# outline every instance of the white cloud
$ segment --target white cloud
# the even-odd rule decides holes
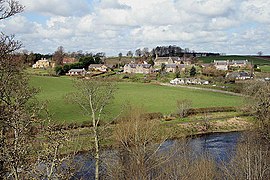
[[[270,23],[270,1],[266,0],[246,0],[248,1],[243,1],[243,3],[241,5],[240,9],[242,13],[242,16],[247,20],[251,20],[262,23]]]
[[[52,16],[62,16],[79,15],[87,13],[89,10],[89,5],[86,0],[19,0],[20,3],[25,6],[25,10],[28,12],[34,12]]]
[[[104,50],[108,54],[117,54],[122,50],[124,54],[127,50],[145,46],[152,48],[157,45],[166,45],[173,44],[192,49],[203,51],[215,51],[229,53],[251,53],[255,52],[259,49],[266,53],[270,53],[267,43],[270,44],[269,40],[270,29],[269,25],[270,19],[270,1],[266,0],[154,0],[95,0],[91,2],[87,0],[67,0],[63,1],[57,0],[20,0],[26,7],[27,17],[31,17],[31,13],[39,14],[45,17],[42,22],[37,18],[32,18],[37,22],[32,22],[31,18],[28,19],[21,14],[7,20],[0,22],[0,26],[3,31],[10,33],[15,33],[29,50],[36,50],[42,52],[52,52],[60,45],[64,46],[67,51],[75,51],[80,49],[90,51]]]

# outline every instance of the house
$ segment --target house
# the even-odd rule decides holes
[[[236,67],[240,68],[241,67],[245,67],[249,65],[250,64],[248,60],[232,60],[229,64],[230,67]]]
[[[192,64],[192,59],[187,57],[181,57],[183,58],[177,57],[156,57],[154,61],[156,67],[157,66],[161,66],[161,64],[183,64],[188,65]]]
[[[174,60],[170,57],[156,57],[155,61],[154,59],[155,66],[161,66],[161,64],[173,64],[174,62]]]
[[[185,81],[184,80],[179,78],[176,78],[172,80],[171,79],[170,84],[177,85],[181,84],[185,84]]]
[[[50,60],[43,58],[42,59],[37,61],[36,63],[32,65],[32,68],[37,69],[42,69],[40,68],[46,69],[52,67],[54,67],[54,63],[51,63]]]
[[[229,69],[229,61],[227,60],[214,60],[214,66],[215,66],[217,70],[225,70],[225,71]]]
[[[216,69],[221,70],[227,70],[231,67],[242,68],[240,67],[245,67],[249,65],[250,65],[250,64],[248,60],[231,60],[233,61],[225,60],[214,60],[214,67],[215,65]]]
[[[70,64],[78,62],[79,61],[75,58],[69,57],[64,57],[63,60],[63,64]]]
[[[153,69],[151,64],[126,64],[124,67],[124,73],[134,73],[149,74],[153,72]]]
[[[183,64],[166,64],[165,69],[166,72],[171,72],[175,73],[177,70],[180,71],[184,71],[185,69],[185,65]]]
[[[188,84],[203,85],[208,85],[209,83],[209,81],[193,78],[176,78],[172,80],[171,79],[170,84],[177,85],[182,85],[187,84],[188,86]]]
[[[67,75],[74,76],[78,76],[79,75],[83,76],[87,73],[86,72],[84,68],[82,69],[70,69],[67,74]]]
[[[250,74],[246,72],[230,72],[232,73],[227,73],[226,76],[226,78],[230,79],[243,80],[251,79],[252,78]]]
[[[99,71],[104,72],[108,71],[108,69],[109,67],[103,64],[90,64],[88,68],[89,70],[94,71]]]

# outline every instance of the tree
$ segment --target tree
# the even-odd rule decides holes
[[[177,100],[176,107],[177,108],[176,113],[182,118],[187,116],[192,106],[192,101],[187,99],[182,99],[184,100]]]
[[[244,93],[248,96],[247,101],[248,101],[246,109],[247,109],[249,113],[251,109],[252,110],[252,114],[255,115],[257,121],[258,127],[258,129],[262,136],[269,141],[270,141],[270,83],[268,82],[259,82],[261,81],[253,82],[253,81],[247,85],[244,89]]]
[[[78,91],[69,95],[70,100],[75,103],[79,106],[86,116],[88,116],[92,123],[93,128],[92,126],[94,140],[95,154],[95,179],[98,180],[99,178],[100,155],[100,129],[99,125],[101,120],[101,119],[105,109],[111,101],[113,97],[115,89],[115,87],[113,83],[102,80],[93,79],[91,80],[79,80],[75,81],[74,85],[77,90],[78,88]]]
[[[152,65],[153,67],[155,63],[154,62],[152,58],[150,58],[150,59],[147,63]]]
[[[263,52],[261,51],[260,50],[257,54],[259,55],[257,56],[262,56]]]
[[[146,47],[144,48],[143,49],[141,52],[143,56],[148,57],[150,56],[149,49]]]
[[[133,54],[131,50],[129,50],[126,55],[129,57],[133,57]]]
[[[18,1],[14,0],[0,0],[0,20],[2,20],[10,17],[18,13],[21,13],[24,9],[24,8],[21,4],[20,5]]]
[[[86,69],[88,69],[89,65],[92,64],[97,64],[94,57],[92,56],[83,56],[85,57],[81,57],[79,60],[80,63],[82,63],[82,66]]]
[[[165,72],[166,66],[166,64],[162,63],[161,66],[161,73]]]
[[[175,77],[176,78],[180,78],[180,71],[178,66],[176,66]]]
[[[143,52],[139,49],[138,48],[135,52],[135,54],[137,57],[141,57],[142,53]]]
[[[119,120],[115,128],[114,133],[115,140],[116,140],[118,149],[116,153],[113,158],[116,163],[112,164],[108,164],[108,179],[158,179],[158,170],[155,175],[154,171],[159,169],[169,158],[161,156],[159,152],[158,152],[166,138],[167,137],[157,139],[158,131],[158,125],[157,121],[148,119],[148,117],[142,109],[130,106],[127,106],[127,109],[123,116]]]
[[[53,56],[53,60],[55,61],[56,65],[63,65],[64,51],[64,50],[62,46],[59,46],[55,52]]]
[[[120,68],[120,65],[122,57],[123,56],[121,52],[118,54],[118,59],[119,57],[118,62],[118,68]]]
[[[16,92],[18,81],[13,82],[16,78],[16,76],[20,74],[20,66],[13,66],[18,63],[13,61],[12,57],[12,53],[21,48],[21,43],[14,40],[14,36],[8,36],[1,33],[0,36],[0,113],[0,171],[0,176],[3,177],[11,169],[8,169],[9,160],[7,158],[8,155],[5,153],[5,149],[7,149],[6,138],[7,131],[10,127],[8,121],[12,119],[12,112],[14,112],[14,109],[12,109],[11,101],[15,102],[14,101],[13,94],[15,90]],[[3,20],[23,11],[23,6],[18,3],[18,2],[13,0],[9,1],[4,0],[0,0],[0,20]],[[16,177],[16,173],[18,169],[15,169],[15,175],[12,177]]]
[[[193,65],[192,68],[190,70],[190,76],[193,77],[196,75],[196,69]]]

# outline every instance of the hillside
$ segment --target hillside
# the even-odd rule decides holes
[[[126,83],[118,83],[118,88],[115,97],[114,102],[109,106],[108,111],[112,116],[114,116],[119,113],[123,105],[127,103],[133,104],[138,106],[142,106],[149,112],[160,112],[165,114],[174,113],[176,110],[176,101],[182,99],[191,99],[194,108],[211,107],[238,106],[242,104],[242,98],[235,96],[212,92],[208,92],[200,90],[194,90],[182,88],[161,86],[160,85],[137,83]],[[52,115],[52,119],[58,122],[81,122],[87,120],[87,118],[81,114],[80,110],[76,105],[67,102],[65,98],[66,94],[76,90],[72,85],[72,78],[66,77],[51,77],[33,76],[31,79],[31,84],[35,87],[40,88],[41,92],[38,96],[39,100],[47,101],[49,110]]]

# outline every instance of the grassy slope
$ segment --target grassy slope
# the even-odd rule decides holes
[[[215,60],[244,60],[246,59],[253,62],[253,64],[263,65],[264,64],[270,64],[270,61],[264,59],[251,56],[239,56],[234,55],[230,56],[226,56],[212,57],[203,57],[197,58],[202,61],[204,62],[202,63],[210,63],[214,61]]]
[[[122,104],[129,103],[145,107],[147,111],[154,112],[170,113],[175,111],[177,99],[191,99],[193,102],[193,107],[203,107],[226,106],[239,106],[242,102],[242,98],[218,93],[195,90],[170,87],[147,84],[131,83],[119,83],[118,88],[114,102],[110,105],[109,110],[113,116],[120,111]],[[88,119],[80,113],[79,108],[75,105],[66,102],[65,95],[69,92],[74,91],[71,78],[65,77],[58,78],[52,77],[48,77],[34,76],[31,80],[32,85],[41,89],[41,92],[38,96],[39,100],[48,100],[48,107],[51,113],[53,113],[53,119],[59,122],[81,122]]]
[[[262,72],[266,72],[269,73],[270,71],[270,66],[260,66],[260,70],[261,68]]]

